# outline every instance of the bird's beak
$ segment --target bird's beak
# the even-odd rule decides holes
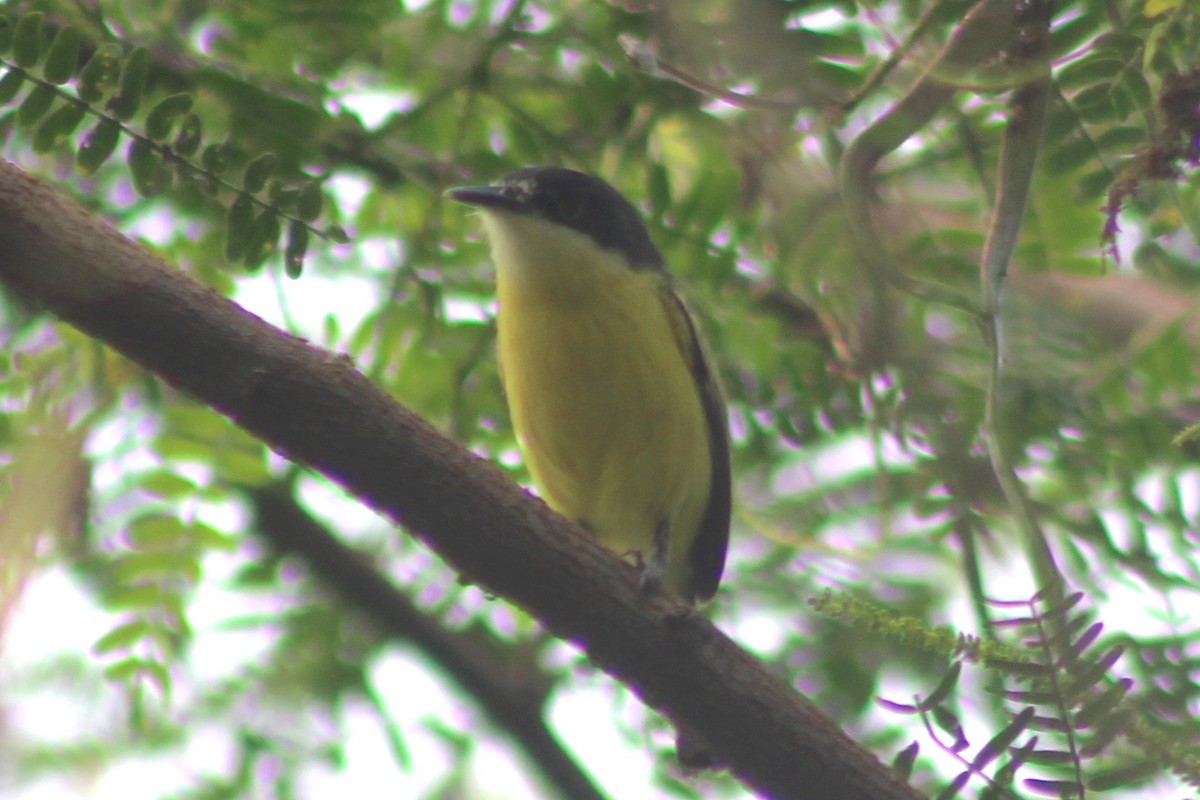
[[[448,189],[446,195],[456,201],[471,206],[487,209],[503,210],[516,212],[524,210],[526,206],[522,199],[511,187],[495,186],[467,186]]]

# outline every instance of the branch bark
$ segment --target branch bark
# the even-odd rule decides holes
[[[763,796],[830,800],[916,798],[920,795],[843,732],[820,711],[690,608],[666,597],[641,593],[636,570],[599,546],[511,482],[498,467],[476,457],[403,408],[362,375],[346,357],[323,351],[276,329],[187,276],[7,162],[0,162],[0,282],[216,409],[284,455],[324,473],[419,537],[468,579],[526,609],[556,635],[580,646],[591,660],[685,729],[703,734],[707,749],[728,764],[737,777]]]

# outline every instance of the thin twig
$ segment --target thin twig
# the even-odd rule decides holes
[[[667,79],[737,108],[757,110],[792,112],[799,110],[805,104],[794,101],[758,97],[722,87],[699,78],[659,58],[649,44],[628,34],[620,34],[618,41],[628,59],[641,71],[652,76]]]
[[[879,161],[927,124],[960,87],[944,80],[942,76],[963,74],[971,67],[990,58],[1013,39],[1015,32],[1011,3],[1004,0],[982,0],[966,17],[936,60],[907,93],[888,111],[855,137],[844,153],[839,169],[839,183],[851,238],[870,278],[875,304],[882,307],[884,286],[891,284],[909,293],[959,308],[967,306],[958,294],[938,285],[915,281],[893,268],[890,256],[874,226],[871,213],[875,169]]]
[[[1026,212],[1030,189],[1042,140],[1048,104],[1052,90],[1048,45],[1049,3],[1036,1],[1029,8],[1021,31],[1022,61],[1029,66],[1034,77],[1014,92],[1009,104],[1009,114],[999,159],[997,191],[989,233],[981,259],[982,326],[985,339],[992,352],[992,366],[985,411],[985,436],[990,459],[1008,505],[1018,521],[1031,553],[1037,582],[1043,586],[1058,585],[1058,569],[1028,496],[1009,457],[1003,421],[999,408],[1007,356],[1005,333],[1001,311],[1005,280]]]

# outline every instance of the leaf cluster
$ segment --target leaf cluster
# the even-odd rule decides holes
[[[1001,641],[985,642],[982,657],[978,648],[966,648],[965,658],[954,660],[935,689],[912,704],[880,699],[882,707],[896,714],[920,716],[933,743],[959,761],[964,769],[936,796],[947,799],[958,796],[974,780],[985,785],[979,797],[1012,798],[1023,796],[1016,787],[1022,768],[1030,767],[1042,777],[1020,777],[1019,784],[1035,796],[1086,798],[1087,793],[1140,785],[1165,766],[1195,785],[1194,756],[1185,745],[1165,747],[1167,736],[1146,734],[1147,729],[1157,727],[1158,717],[1146,711],[1130,677],[1113,678],[1112,670],[1125,653],[1125,646],[1113,643],[1096,651],[1104,626],[1092,613],[1076,610],[1083,598],[1081,592],[1054,602],[1054,592],[1044,592],[1026,601],[991,601],[997,609],[1024,609],[1028,615],[998,619],[994,623],[998,635],[1021,637],[1007,645],[1013,655],[1003,655]],[[979,661],[1007,684],[995,689],[1011,719],[981,746],[973,748],[959,710],[959,681],[966,664]],[[921,746],[916,740],[897,755],[896,766],[910,774]]]
[[[200,115],[192,111],[195,100],[193,91],[170,92],[153,88],[150,50],[143,45],[126,50],[117,42],[98,44],[88,41],[76,26],[47,26],[43,12],[33,11],[14,19],[0,14],[0,106],[16,103],[15,113],[3,119],[4,124],[31,130],[31,148],[34,153],[73,152],[75,168],[83,177],[94,175],[116,150],[123,137],[130,142],[124,157],[134,189],[148,199],[170,190],[173,181],[188,182],[216,201],[222,192],[231,196],[226,223],[226,258],[253,270],[276,251],[282,235],[284,263],[290,276],[299,276],[310,232],[342,242],[346,237],[336,225],[320,232],[312,226],[322,212],[324,200],[320,182],[281,172],[278,156],[271,153],[249,156],[227,141],[206,144]],[[76,137],[76,130],[90,117],[90,127]]]

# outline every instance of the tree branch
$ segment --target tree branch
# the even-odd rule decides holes
[[[564,797],[573,800],[603,800],[604,796],[547,727],[543,716],[550,682],[532,666],[526,671],[504,661],[497,643],[482,631],[451,632],[422,610],[361,555],[345,545],[296,503],[288,486],[279,485],[250,491],[259,533],[279,550],[298,555],[306,561],[314,577],[368,617],[391,638],[414,645],[483,709],[495,726],[508,734]]]
[[[1025,217],[1028,200],[1042,141],[1049,100],[1052,89],[1048,42],[1051,13],[1049,0],[1035,0],[1026,6],[1015,55],[1018,71],[1029,75],[1029,79],[1015,90],[1009,102],[1009,113],[1000,154],[996,195],[989,231],[980,264],[984,335],[991,350],[992,363],[985,405],[985,437],[989,456],[1008,505],[1020,525],[1033,563],[1038,585],[1048,590],[1061,585],[1059,570],[1031,502],[1011,460],[1000,407],[1007,356],[1002,299],[1009,266]]]
[[[839,167],[839,185],[853,243],[872,279],[876,302],[882,306],[882,287],[890,283],[909,293],[955,307],[964,307],[964,300],[954,292],[937,285],[913,280],[893,267],[890,256],[875,228],[871,212],[875,169],[881,159],[930,122],[935,114],[960,90],[970,72],[1010,44],[1015,33],[1014,9],[1011,0],[981,0],[964,19],[935,61],[900,100],[856,136],[845,151]]]
[[[921,797],[821,712],[686,605],[639,589],[638,571],[585,536],[511,482],[497,466],[476,457],[403,408],[357,371],[347,357],[323,351],[276,329],[164,263],[155,253],[127,238],[7,162],[0,164],[0,281],[221,412],[287,457],[315,468],[412,531],[468,579],[526,609],[555,634],[580,646],[594,663],[627,685],[678,725],[703,735],[706,747],[748,785],[765,796],[820,800],[914,798]]]

